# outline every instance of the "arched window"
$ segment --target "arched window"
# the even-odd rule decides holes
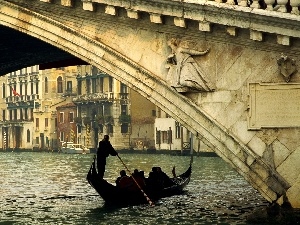
[[[27,133],[27,143],[30,143],[30,130],[28,128]]]
[[[57,79],[57,92],[59,93],[63,93],[63,81],[61,76],[60,75]]]
[[[44,80],[45,86],[45,93],[48,93],[48,79],[49,78],[45,77],[45,82]]]

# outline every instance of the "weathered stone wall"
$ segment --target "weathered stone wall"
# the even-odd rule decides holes
[[[241,175],[269,201],[273,201],[286,194],[293,206],[299,208],[300,172],[299,129],[297,125],[288,127],[273,127],[253,129],[248,123],[252,105],[253,96],[249,96],[249,84],[256,83],[275,84],[279,86],[286,82],[280,72],[277,61],[283,53],[297,62],[300,60],[298,35],[297,30],[286,35],[292,35],[292,45],[278,43],[278,35],[272,34],[272,28],[284,27],[280,21],[284,21],[285,25],[288,18],[283,19],[281,13],[278,18],[272,18],[278,22],[270,25],[260,23],[260,29],[268,32],[263,34],[260,30],[257,34],[251,30],[250,23],[246,26],[242,24],[240,28],[228,29],[225,22],[226,18],[222,12],[233,10],[228,7],[222,11],[221,6],[212,8],[215,23],[209,26],[208,32],[199,31],[199,23],[190,16],[189,20],[184,20],[185,27],[174,25],[174,19],[171,15],[163,16],[140,11],[137,18],[128,18],[128,13],[125,8],[119,7],[112,8],[102,4],[93,5],[90,11],[84,10],[81,2],[75,1],[72,8],[62,6],[60,1],[54,1],[50,4],[37,1],[14,1],[23,7],[27,7],[30,11],[19,11],[18,7],[7,5],[1,9],[10,13],[0,16],[1,21],[11,21],[10,27],[21,30],[68,52],[98,67],[118,79],[146,97],[171,115],[194,133],[205,142],[214,147],[217,154],[232,165]],[[201,69],[207,80],[214,86],[213,91],[191,92],[180,94],[170,87],[170,70],[166,68],[168,56],[171,52],[168,41],[175,37],[180,39],[188,49],[203,50],[210,49],[205,55],[192,57]],[[300,75],[295,72],[288,84],[300,82]],[[234,14],[238,19],[249,13],[238,9]],[[278,29],[282,32],[288,32],[288,29]],[[291,24],[296,20],[293,16]],[[271,18],[266,15],[267,21]],[[35,10],[38,14],[31,12]]]

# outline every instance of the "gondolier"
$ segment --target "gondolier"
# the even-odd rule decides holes
[[[97,151],[97,164],[98,174],[100,178],[103,178],[105,170],[106,162],[106,158],[110,155],[115,156],[119,155],[118,154],[115,150],[111,144],[109,140],[109,135],[104,135],[104,136],[103,140],[99,142],[99,145]]]

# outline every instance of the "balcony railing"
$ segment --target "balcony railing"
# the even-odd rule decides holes
[[[107,93],[95,93],[80,95],[74,98],[73,97],[73,102],[88,102],[105,101],[110,101],[114,99],[114,93],[110,92],[105,92]]]
[[[271,11],[275,11],[299,15],[300,11],[300,1],[298,0],[271,0],[266,0],[262,1],[258,0],[215,0],[215,2],[220,3],[224,3],[230,5],[236,5],[253,8],[257,9],[261,9]]]
[[[90,102],[103,101],[120,100],[127,101],[129,98],[129,94],[127,93],[119,93],[108,92],[104,93],[93,93],[80,95],[74,98],[73,97],[73,102]]]
[[[7,104],[10,103],[25,102],[35,100],[39,100],[39,95],[37,94],[33,94],[31,95],[27,95],[13,96],[9,96],[5,98],[5,100]]]

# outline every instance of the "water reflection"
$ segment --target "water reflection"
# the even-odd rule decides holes
[[[240,176],[220,158],[194,158],[192,179],[183,195],[162,199],[153,207],[146,205],[117,208],[107,207],[102,200],[86,181],[86,174],[90,166],[93,155],[71,155],[52,153],[0,153],[0,174],[1,178],[0,187],[0,221],[6,224],[120,224],[245,224],[247,216],[254,210],[266,206],[267,202]],[[189,157],[161,155],[120,155],[124,162],[132,172],[136,168],[144,170],[146,176],[153,166],[160,166],[167,174],[171,175],[171,169],[175,164],[178,175],[187,169],[189,162]],[[113,183],[123,166],[117,157],[109,157],[107,161],[107,170],[104,177]]]

